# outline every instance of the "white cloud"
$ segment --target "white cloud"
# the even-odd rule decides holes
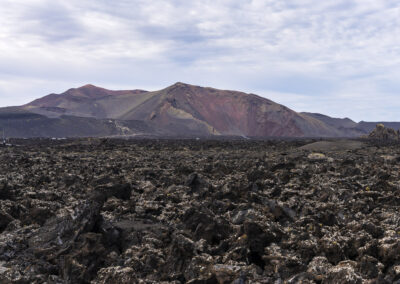
[[[178,81],[217,87],[256,92],[301,111],[317,111],[339,116],[347,116],[357,119],[395,119],[398,112],[394,107],[399,88],[396,81],[400,72],[400,4],[391,0],[325,0],[267,1],[201,0],[197,1],[169,0],[118,0],[114,1],[98,0],[79,1],[75,0],[4,0],[0,12],[0,105],[11,105],[79,84],[94,83],[107,87],[156,88]]]

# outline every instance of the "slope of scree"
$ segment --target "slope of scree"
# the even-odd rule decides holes
[[[357,147],[339,147],[335,150],[315,153],[306,149],[321,148],[321,143],[304,149],[298,149],[310,141],[154,141],[92,140],[28,140],[10,141],[20,146],[0,148],[0,283],[268,283],[362,283],[393,283],[400,280],[400,149],[397,144],[385,145],[367,141]]]

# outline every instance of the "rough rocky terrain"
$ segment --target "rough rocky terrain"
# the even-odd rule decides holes
[[[85,139],[60,141],[42,140],[13,140],[14,146],[0,148],[0,283],[241,283],[400,283],[400,146],[395,143],[322,141],[310,140],[278,141],[112,140]],[[328,147],[333,143],[338,147]]]
[[[385,127],[385,125],[383,124],[377,124],[375,129],[368,135],[368,138],[372,139],[387,140],[399,140],[400,138],[400,133],[398,129],[397,131],[391,128]]]

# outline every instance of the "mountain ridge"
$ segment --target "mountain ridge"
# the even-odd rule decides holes
[[[158,91],[132,90],[123,90],[115,91],[88,84],[78,88],[72,88],[60,94],[51,94],[35,100],[27,104],[13,108],[14,114],[4,108],[0,108],[0,127],[5,127],[1,117],[11,116],[7,120],[17,120],[21,124],[23,113],[40,115],[40,122],[52,119],[51,123],[59,125],[61,130],[57,131],[57,135],[61,135],[63,125],[68,124],[70,129],[66,133],[73,136],[84,136],[88,134],[82,130],[77,130],[74,134],[68,121],[78,118],[80,123],[90,125],[95,136],[122,135],[131,135],[140,134],[134,129],[121,133],[117,125],[132,121],[142,123],[144,134],[159,135],[192,136],[218,136],[275,137],[355,137],[363,135],[370,124],[362,126],[348,118],[340,119],[316,113],[297,112],[285,106],[255,94],[204,87],[178,82]],[[103,131],[106,127],[102,123],[96,124],[94,120],[105,123],[109,120],[115,122],[115,129]],[[25,122],[29,127],[40,128],[38,116],[37,126],[30,121]],[[42,136],[52,136],[54,132],[39,131]],[[94,131],[97,125],[101,130]],[[20,136],[24,134],[20,126],[21,131]]]

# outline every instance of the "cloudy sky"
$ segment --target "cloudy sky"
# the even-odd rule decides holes
[[[49,0],[2,0],[0,10],[0,106],[23,104],[50,93],[57,93],[89,83],[112,89],[140,89],[157,90],[179,81],[198,85],[256,93],[299,111],[319,112],[338,117],[349,117],[355,120],[400,120],[400,3],[396,0],[224,0]]]

